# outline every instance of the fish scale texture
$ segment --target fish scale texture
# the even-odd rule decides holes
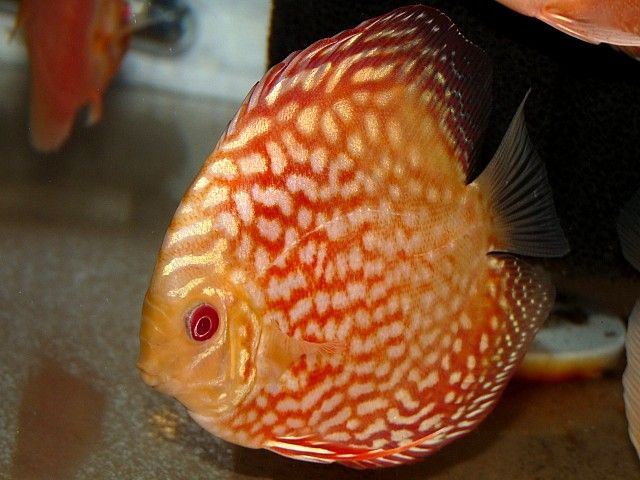
[[[571,253],[562,259],[544,262],[557,272],[570,276],[592,273],[608,276],[633,275],[632,270],[622,257],[615,228],[615,220],[621,207],[640,186],[640,171],[637,167],[640,157],[640,90],[638,86],[640,63],[604,45],[594,46],[569,37],[534,19],[521,16],[494,2],[434,0],[427,3],[445,12],[468,38],[482,48],[491,59],[493,68],[493,111],[483,148],[485,162],[491,158],[515,109],[529,87],[533,90],[527,105],[527,124],[535,146],[546,165],[558,214],[572,248]],[[269,49],[270,64],[278,63],[292,51],[306,47],[310,42],[338,32],[365,19],[386,12],[408,2],[383,0],[378,2],[355,1],[346,3],[336,0],[305,3],[287,0],[275,0],[274,5]]]
[[[145,302],[141,332],[141,366],[145,380],[186,404],[195,420],[217,436],[245,446],[267,448],[290,457],[319,462],[340,462],[353,467],[391,466],[420,459],[470,431],[490,412],[552,304],[553,291],[546,274],[511,256],[493,254],[505,240],[493,209],[507,200],[494,193],[486,176],[468,185],[477,137],[485,121],[490,73],[484,55],[466,41],[448,17],[432,9],[406,7],[311,46],[272,69],[249,94],[181,202],[169,228]],[[220,332],[205,342],[184,337],[183,321],[193,322],[193,307],[204,302],[220,313]],[[518,151],[498,156],[490,169],[518,168]],[[519,173],[514,181],[527,185],[530,180]]]

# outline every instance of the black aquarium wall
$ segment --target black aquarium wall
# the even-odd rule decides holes
[[[562,260],[548,262],[557,273],[567,276],[594,274],[606,276],[632,275],[632,270],[622,258],[614,224],[620,208],[640,186],[640,63],[606,45],[591,45],[568,36],[535,19],[522,16],[491,0],[443,1],[422,2],[446,12],[469,39],[485,50],[493,64],[493,110],[483,149],[483,161],[490,159],[519,103],[529,88],[533,90],[526,107],[526,117],[532,139],[547,166],[559,215],[572,248],[571,253]],[[307,1],[274,0],[269,55],[270,65],[280,61],[292,51],[302,49],[312,42],[356,25],[360,22],[411,2],[393,1],[346,1],[341,0]]]

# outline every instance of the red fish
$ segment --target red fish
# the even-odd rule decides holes
[[[496,0],[500,3],[522,14],[537,18],[565,33],[587,42],[596,44],[605,43],[615,46],[636,58],[640,58],[640,1],[635,0]]]
[[[100,119],[102,110],[102,98],[108,85],[115,74],[128,47],[130,31],[128,27],[129,6],[125,0],[21,0],[17,26],[24,30],[30,58],[31,76],[30,136],[32,145],[38,150],[45,152],[58,150],[69,136],[78,111],[86,105],[90,106],[89,124],[94,124]]]
[[[145,382],[181,401],[200,425],[221,438],[250,448],[265,448],[292,458],[365,468],[398,465],[428,455],[474,428],[490,412],[552,304],[554,293],[547,275],[512,254],[551,256],[564,254],[568,248],[557,219],[543,164],[535,154],[526,133],[521,106],[496,156],[477,179],[470,178],[490,105],[490,69],[485,54],[465,39],[447,16],[425,5],[401,8],[297,52],[275,67],[252,89],[182,201],[167,232],[144,303],[138,364]]]
[[[626,347],[627,365],[623,377],[624,396],[625,408],[628,424],[629,436],[640,458],[640,301],[638,301],[630,314],[626,340]],[[637,193],[623,209],[618,220],[618,229],[624,257],[640,272],[640,193]]]

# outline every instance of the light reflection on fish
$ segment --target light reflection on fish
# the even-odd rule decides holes
[[[21,0],[16,27],[23,30],[28,48],[31,73],[30,140],[36,150],[47,152],[59,149],[69,137],[78,111],[89,104],[89,125],[95,124],[102,116],[102,98],[128,47],[131,30],[128,25],[129,8],[126,0]]]
[[[546,274],[513,255],[559,256],[569,249],[558,223],[544,169],[527,136],[521,105],[494,159],[478,178],[470,178],[490,107],[490,69],[485,54],[466,40],[444,14],[424,6],[404,7],[312,45],[272,68],[250,93],[180,204],[166,235],[144,304],[139,365],[145,382],[181,401],[200,425],[221,438],[250,448],[266,448],[289,457],[318,462],[339,462],[354,467],[392,466],[422,458],[473,429],[492,409],[554,301],[554,291]]]
[[[522,14],[536,18],[569,35],[587,42],[596,44],[606,43],[616,47],[635,58],[640,60],[640,0],[496,0],[500,3]]]

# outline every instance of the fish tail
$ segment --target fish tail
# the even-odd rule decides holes
[[[488,166],[474,182],[486,196],[493,219],[494,244],[492,248],[492,252],[505,252],[538,257],[558,257],[566,254],[570,249],[561,227],[554,205],[551,190],[544,165],[534,148],[527,133],[524,118],[524,107],[528,93],[519,107],[497,151]]]

